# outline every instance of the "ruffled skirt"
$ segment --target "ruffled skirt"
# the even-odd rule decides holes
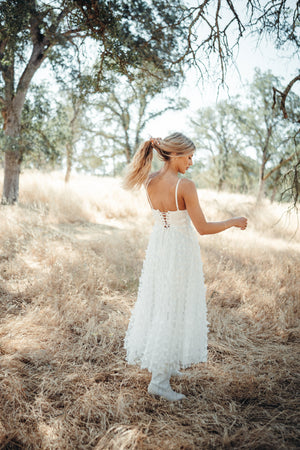
[[[187,367],[194,363],[205,362],[207,358],[207,326],[205,294],[205,289],[200,249],[196,234],[192,227],[181,229],[175,227],[167,228],[156,226],[151,234],[140,280],[137,300],[133,309],[125,339],[126,359],[129,364],[139,364],[141,368],[147,368],[150,372],[162,370],[174,370]]]

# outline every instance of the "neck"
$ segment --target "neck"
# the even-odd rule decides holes
[[[161,174],[167,174],[172,175],[177,177],[178,173],[178,171],[174,164],[174,161],[170,160],[168,161],[166,161],[163,167],[160,171]]]

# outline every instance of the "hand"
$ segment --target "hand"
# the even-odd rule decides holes
[[[233,226],[240,228],[241,230],[245,230],[247,226],[247,218],[243,217],[236,217],[234,218],[233,219]]]

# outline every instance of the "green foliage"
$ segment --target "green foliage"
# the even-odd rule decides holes
[[[234,47],[247,29],[254,33],[271,35],[280,48],[288,43],[295,49],[299,48],[299,5],[294,6],[285,0],[273,3],[247,0],[237,7],[231,2],[201,1],[194,5],[177,0],[170,2],[163,0],[130,0],[126,2],[118,0],[57,0],[53,2],[38,0],[1,0],[0,7],[0,105],[5,131],[10,137],[0,134],[1,146],[5,150],[16,150],[16,167],[19,153],[27,164],[40,165],[61,160],[64,145],[85,157],[94,168],[97,163],[104,167],[112,157],[114,172],[121,170],[123,162],[119,157],[125,154],[128,162],[136,149],[146,122],[162,113],[147,108],[153,98],[171,85],[180,82],[182,68],[180,64],[192,62],[207,74],[211,56],[219,62],[223,81],[228,61],[232,59]],[[200,145],[207,153],[206,171],[217,187],[251,189],[254,177],[259,175],[267,190],[274,193],[278,180],[293,163],[296,168],[299,158],[292,159],[299,149],[299,136],[296,132],[295,123],[300,121],[299,98],[289,92],[288,121],[283,124],[277,105],[272,109],[272,85],[281,90],[280,81],[271,75],[257,73],[251,87],[248,105],[241,107],[233,102],[221,103],[216,111],[208,110],[200,112],[196,127]],[[76,89],[63,108],[46,100],[45,93],[35,87],[25,103],[34,74],[45,59],[51,63],[58,80],[62,83],[68,83]],[[103,118],[97,133],[102,148],[92,156],[92,133],[87,130],[85,137],[88,145],[75,149],[82,127],[81,119],[90,122],[84,112],[75,119],[67,112],[76,109],[79,101],[82,107],[86,95],[91,92],[102,94],[96,106]],[[175,103],[169,98],[164,110],[184,108],[184,102]],[[10,201],[12,189],[7,187],[6,200]],[[229,30],[234,30],[233,36],[229,37]],[[85,168],[85,162],[81,159],[80,165]],[[252,155],[253,148],[256,152],[256,159]],[[11,129],[7,131],[8,122]]]
[[[272,198],[279,199],[282,191],[285,174],[290,173],[292,165],[297,162],[297,152],[299,152],[299,137],[297,121],[299,115],[300,101],[296,94],[291,93],[289,101],[293,112],[290,116],[290,120],[283,120],[281,112],[278,104],[273,107],[273,86],[281,87],[280,80],[269,72],[263,73],[257,69],[253,80],[248,89],[248,95],[243,105],[239,97],[234,98],[229,101],[219,102],[215,108],[205,108],[198,111],[196,118],[192,120],[197,145],[205,156],[205,169],[197,177],[198,181],[202,176],[201,184],[207,186],[222,189],[237,190],[244,192],[253,191],[255,186],[259,185],[259,194],[264,192]],[[285,192],[285,200],[288,196],[288,192],[294,194],[291,190]]]
[[[119,171],[121,170],[125,162],[129,163],[141,142],[145,139],[142,135],[144,129],[148,122],[169,110],[178,110],[187,107],[187,100],[179,98],[175,99],[166,95],[169,88],[177,82],[178,78],[173,78],[165,77],[163,73],[157,70],[153,76],[149,75],[155,69],[145,64],[142,72],[137,72],[134,81],[125,76],[109,73],[109,81],[102,92],[100,97],[95,96],[91,102],[91,107],[90,116],[98,118],[96,128],[93,122],[92,118],[85,128],[88,133],[95,138],[95,148],[100,137],[102,152],[104,154],[104,147],[108,149],[107,161],[110,155],[114,173],[117,162]],[[155,107],[155,101],[160,99],[160,108]]]
[[[131,69],[135,70],[143,65],[146,61],[162,72],[168,73],[172,70],[170,62],[171,58],[178,56],[178,45],[183,36],[184,28],[178,22],[178,9],[181,3],[177,0],[167,7],[165,1],[157,1],[150,4],[142,0],[125,2],[103,0],[99,1],[70,1],[62,0],[51,3],[38,0],[9,0],[1,2],[0,9],[0,63],[2,75],[6,65],[24,68],[33,45],[39,42],[43,46],[42,57],[47,56],[52,62],[54,67],[60,66],[72,68],[75,54],[81,58],[80,47],[87,38],[97,43],[96,52],[100,57],[95,69],[98,74],[96,82],[100,80],[106,70],[110,70],[133,75]]]
[[[239,98],[228,101],[219,102],[215,108],[209,107],[199,110],[196,118],[192,120],[195,136],[196,145],[203,154],[202,160],[206,167],[205,175],[206,181],[203,183],[208,187],[212,187],[220,190],[224,188],[231,190],[235,190],[246,191],[252,188],[251,175],[254,169],[254,163],[248,155],[243,154],[244,147],[243,138],[241,134],[237,132],[235,124],[235,116],[238,110]],[[200,174],[198,173],[197,177],[199,181]]]
[[[288,120],[283,120],[279,104],[273,105],[273,92],[272,87],[276,86],[283,91],[283,88],[279,78],[274,76],[270,71],[263,73],[257,69],[255,73],[253,81],[249,88],[249,96],[250,106],[244,108],[243,112],[239,118],[239,126],[240,132],[244,134],[244,138],[248,147],[252,146],[256,150],[257,160],[260,166],[259,176],[260,184],[260,189],[273,196],[278,192],[277,199],[283,189],[279,186],[283,181],[283,176],[290,168],[299,150],[299,124],[295,123],[295,118],[299,117],[300,105],[300,98],[295,94],[290,92],[289,104],[288,109],[293,104],[293,111]]]
[[[67,137],[66,128],[67,117],[61,106],[55,102],[51,103],[47,96],[47,88],[43,85],[32,86],[30,93],[24,105],[22,113],[20,140],[22,147],[22,157],[26,167],[45,168],[49,167],[53,168],[59,166],[61,162],[64,147]]]
[[[17,56],[21,56],[27,44],[26,40],[30,38],[29,20],[32,3],[31,1],[13,0],[8,1],[2,1],[0,4],[0,41],[9,41],[10,53],[17,52]],[[1,64],[6,65],[10,63],[10,58],[6,59],[6,54],[1,59]]]

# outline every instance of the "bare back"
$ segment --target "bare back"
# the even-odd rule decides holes
[[[180,183],[178,183],[180,179],[176,177],[172,177],[162,176],[159,174],[155,173],[151,174],[146,185],[146,189],[149,200],[151,205],[153,209],[158,210],[162,212],[173,211],[177,210],[176,199],[177,197],[178,207],[179,210],[186,210],[184,199],[180,194]],[[175,190],[177,185],[177,191]]]

